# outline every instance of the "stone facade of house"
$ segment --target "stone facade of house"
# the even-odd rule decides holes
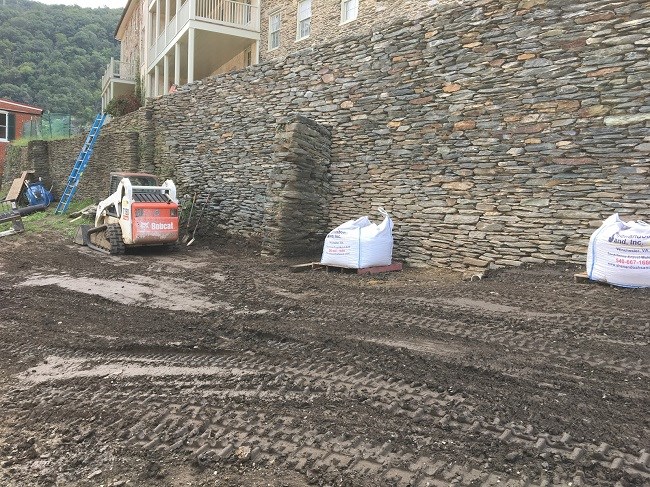
[[[124,33],[120,41],[120,61],[137,65],[139,69],[145,60],[144,48],[147,44],[144,38],[145,32],[145,28],[146,2],[142,0],[132,0],[133,6],[133,10],[124,27]]]
[[[311,0],[311,31],[308,37],[298,39],[298,0],[262,0],[261,5],[260,57],[262,61],[273,59],[280,59],[290,54],[327,43],[337,42],[347,37],[372,32],[397,21],[405,19],[416,19],[434,11],[437,4],[459,4],[465,0],[416,1],[412,0],[356,0],[357,17],[346,22],[342,13],[343,0]],[[271,47],[269,40],[269,23],[271,16],[280,15],[280,41],[278,47]],[[344,43],[340,48],[345,49]]]
[[[303,228],[305,242],[349,219],[364,215],[379,220],[378,207],[385,207],[395,220],[395,256],[411,264],[475,269],[543,262],[584,262],[589,236],[604,218],[617,211],[625,219],[650,219],[650,98],[649,41],[643,30],[650,21],[650,7],[646,2],[599,0],[569,3],[559,0],[474,0],[463,4],[440,3],[434,12],[419,19],[400,21],[373,33],[364,33],[254,66],[184,86],[175,94],[150,101],[144,110],[108,125],[102,137],[112,141],[96,151],[98,167],[127,165],[155,171],[176,181],[182,195],[213,196],[205,216],[213,231],[266,241],[268,253],[286,253],[280,228]],[[115,160],[122,140],[137,147],[129,161]],[[286,207],[307,208],[317,198],[320,210],[313,213],[285,211]],[[310,185],[295,185],[300,170],[309,171]],[[287,163],[304,157],[300,167]],[[301,144],[285,142],[295,136]]]

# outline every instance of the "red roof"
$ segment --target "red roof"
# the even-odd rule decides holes
[[[16,102],[6,99],[0,98],[0,110],[4,110],[12,112],[25,113],[29,114],[42,115],[43,109],[30,105],[23,103]]]

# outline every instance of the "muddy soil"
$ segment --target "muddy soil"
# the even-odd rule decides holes
[[[305,262],[262,258],[257,250],[230,242],[197,243],[174,251],[144,250],[113,258],[75,245],[57,234],[25,234],[2,239],[0,254],[0,485],[5,486],[255,486],[348,485],[353,486],[544,485],[637,486],[650,484],[649,383],[650,292],[574,282],[574,266],[535,266],[497,271],[480,280],[467,281],[452,272],[413,269],[373,276],[322,272],[290,273],[288,265]]]

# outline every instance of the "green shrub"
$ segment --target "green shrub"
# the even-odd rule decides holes
[[[105,112],[113,116],[118,117],[135,111],[141,107],[140,100],[133,94],[125,94],[123,95],[118,95],[109,102],[105,110]]]

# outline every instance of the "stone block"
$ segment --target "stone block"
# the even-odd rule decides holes
[[[470,181],[463,181],[461,182],[453,182],[443,183],[442,186],[445,189],[461,191],[465,191],[468,190],[474,186],[474,183]]]
[[[458,91],[461,89],[461,85],[456,83],[451,83],[449,84],[445,84],[442,89],[446,93],[453,93]]]
[[[444,223],[465,225],[468,224],[474,224],[478,222],[481,216],[477,215],[471,215],[453,214],[449,214],[444,217]]]

